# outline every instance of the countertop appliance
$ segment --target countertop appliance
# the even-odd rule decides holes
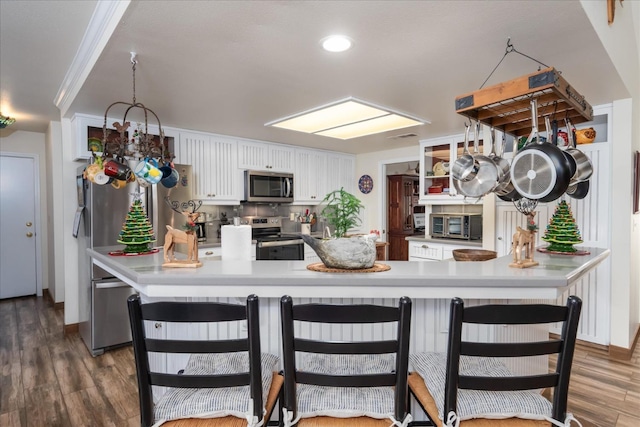
[[[269,203],[290,203],[294,200],[293,196],[294,186],[293,174],[288,173],[245,170],[245,183],[244,202]]]
[[[430,234],[432,238],[445,238],[452,239],[475,240],[482,239],[482,214],[454,213],[432,213],[430,216]]]
[[[252,240],[256,240],[256,260],[304,260],[304,243],[300,235],[282,233],[281,228],[281,217],[242,217],[239,222],[244,225],[250,225],[252,229]]]
[[[164,200],[166,196],[181,202],[191,200],[191,166],[175,165],[176,170],[181,174],[177,186],[169,190],[160,184],[145,188],[139,186],[137,182],[128,184],[125,188],[117,189],[108,184],[104,185],[97,185],[82,177],[85,166],[78,168],[76,178],[78,201],[78,254],[81,282],[79,286],[79,330],[82,338],[91,354],[95,356],[102,354],[107,349],[127,344],[131,341],[131,335],[126,300],[135,290],[98,266],[93,265],[86,251],[87,248],[105,247],[124,248],[117,241],[130,206],[133,202],[135,195],[139,194],[151,222],[157,239],[156,246],[163,246],[166,224],[181,228],[187,218],[173,211]]]

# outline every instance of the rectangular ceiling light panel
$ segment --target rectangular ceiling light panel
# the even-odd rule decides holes
[[[327,130],[316,134],[341,139],[349,139],[398,129],[422,124],[421,122],[405,117],[394,114],[390,114],[384,116]]]
[[[422,124],[420,120],[408,118],[376,106],[367,104],[353,98],[349,98],[341,101],[268,123],[266,125],[292,130],[343,139],[347,139]]]

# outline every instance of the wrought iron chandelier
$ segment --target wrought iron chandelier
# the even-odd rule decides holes
[[[153,158],[169,162],[173,161],[173,157],[169,152],[164,140],[164,132],[161,125],[160,120],[155,112],[136,100],[135,74],[137,62],[137,56],[136,52],[131,52],[133,91],[133,97],[132,102],[117,101],[111,104],[106,110],[104,116],[102,145],[103,149],[103,158],[114,158],[124,159],[125,157],[138,159],[147,158]],[[109,110],[116,105],[123,105],[127,106],[122,122],[114,122],[112,125],[119,135],[112,136],[112,130],[107,128],[107,123]],[[144,125],[137,124],[129,135],[129,130],[131,123],[127,121],[127,116],[132,109],[142,109],[144,116]],[[148,129],[148,117],[151,113],[157,122],[159,131],[159,135],[150,135]]]

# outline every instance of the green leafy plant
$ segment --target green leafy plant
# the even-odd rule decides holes
[[[358,198],[342,189],[329,192],[322,201],[327,204],[322,210],[321,215],[326,218],[327,222],[335,228],[335,237],[344,237],[348,230],[360,224],[361,221],[359,217],[360,210],[364,208],[361,202]]]

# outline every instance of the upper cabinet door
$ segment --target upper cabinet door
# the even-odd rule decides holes
[[[212,135],[188,132],[180,132],[179,142],[175,144],[176,163],[192,164],[194,178],[194,197],[209,202],[221,204],[239,203],[239,199],[237,167],[236,142]]]
[[[327,153],[314,150],[295,149],[296,162],[294,174],[294,199],[296,204],[319,204],[323,199],[327,192],[326,181],[327,170],[326,165],[327,157]]]
[[[294,148],[283,146],[276,144],[272,144],[248,141],[238,141],[238,168],[245,170],[257,170],[287,172],[293,172]]]
[[[326,183],[325,194],[341,188],[350,193],[355,195],[356,187],[356,180],[354,175],[355,167],[355,156],[346,154],[334,153],[327,153],[326,170],[325,176],[326,178]]]

